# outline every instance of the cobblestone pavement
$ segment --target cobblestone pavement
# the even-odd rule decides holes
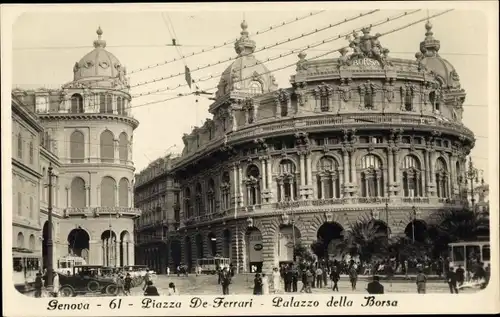
[[[205,275],[199,276],[191,275],[187,277],[178,277],[175,275],[165,276],[167,275],[159,275],[155,277],[154,283],[161,295],[166,295],[169,282],[173,282],[181,295],[213,295],[222,294],[222,290],[221,286],[217,284],[217,277],[212,275]],[[230,286],[230,295],[252,294],[253,290],[253,275],[238,275],[234,277]],[[386,293],[417,293],[416,286],[414,281],[395,281],[391,283],[388,281],[382,281]],[[348,279],[342,279],[338,284],[340,293],[351,293],[366,294],[366,287],[369,280],[362,280],[358,281],[357,290],[352,291]],[[443,281],[429,281],[427,284],[427,293],[449,293],[448,284]],[[313,293],[324,294],[333,294],[330,282],[328,286],[320,289],[316,288],[311,289]],[[131,295],[142,296],[142,288],[134,288]],[[478,291],[475,289],[465,289],[460,293],[472,293]],[[299,291],[302,285],[301,282],[298,283]]]

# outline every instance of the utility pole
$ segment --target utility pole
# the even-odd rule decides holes
[[[54,176],[51,162],[48,168],[48,209],[47,242],[47,258],[48,256],[47,263],[47,287],[49,288],[53,286],[53,269],[54,271],[53,262],[53,228],[52,216],[53,204],[52,200],[53,190],[52,177]]]

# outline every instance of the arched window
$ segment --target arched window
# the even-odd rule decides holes
[[[87,206],[86,201],[86,195],[85,182],[82,178],[78,177],[76,177],[72,180],[71,185],[71,206],[74,208],[83,208]]]
[[[247,189],[247,194],[246,192],[247,200],[247,205],[249,206],[260,205],[260,172],[257,166],[251,164],[247,169],[247,176],[245,181]]]
[[[402,169],[403,167],[403,191],[405,197],[419,197],[423,196],[423,191],[421,173],[421,166],[419,160],[415,156],[411,155],[407,155],[404,159]]]
[[[213,179],[209,179],[208,184],[207,196],[208,202],[208,213],[210,214],[215,213],[216,209],[215,194],[215,183]]]
[[[128,145],[128,137],[126,133],[124,132],[122,132],[119,136],[119,155],[120,163],[125,164],[127,163],[128,159],[128,150],[129,152]]]
[[[124,108],[125,99],[121,97],[117,97],[117,113],[120,115],[124,115],[125,113],[125,106]]]
[[[226,171],[222,174],[220,190],[221,196],[221,210],[226,210],[230,208],[230,194],[231,186],[230,177],[229,173]]]
[[[204,214],[203,207],[203,198],[202,187],[200,183],[197,183],[195,189],[195,207],[196,205],[195,212],[195,216],[200,216]]]
[[[114,137],[111,131],[107,130],[103,132],[102,131],[100,138],[100,154],[101,162],[113,163],[114,161]]]
[[[279,176],[277,177],[278,193],[278,201],[282,202],[285,201],[293,201],[297,196],[296,170],[295,164],[289,159],[285,159],[280,162],[279,169]]]
[[[318,163],[317,184],[317,188],[318,198],[321,199],[340,198],[340,185],[339,178],[338,165],[337,161],[330,157],[322,157]]]
[[[33,251],[35,251],[36,245],[35,237],[34,234],[31,234],[29,238],[29,249]]]
[[[34,150],[33,141],[30,141],[29,146],[29,163],[32,164],[33,164],[34,160]]]
[[[75,131],[71,134],[70,139],[70,162],[73,163],[82,163],[84,162],[85,152],[85,147],[84,134],[79,131]]]
[[[440,198],[448,198],[449,196],[449,184],[448,177],[449,175],[447,165],[445,160],[441,157],[439,157],[436,162],[435,176],[437,189],[437,196]]]
[[[17,138],[17,154],[18,158],[22,159],[23,153],[23,142],[21,133],[18,133]]]
[[[325,94],[321,94],[320,99],[320,110],[323,112],[328,112],[329,110],[329,96]]]
[[[108,176],[107,176],[102,179],[101,184],[101,207],[116,207],[116,183],[114,179]]]
[[[260,82],[254,80],[253,82],[252,80],[249,86],[249,90],[250,94],[255,95],[262,94],[263,92],[262,86]]]
[[[192,216],[191,203],[191,191],[189,187],[187,187],[184,191],[184,198],[183,196],[184,202],[184,210],[185,218],[189,218]]]
[[[372,154],[369,154],[364,156],[361,160],[361,178],[362,188],[361,186],[362,197],[383,197],[383,182],[382,163],[379,157]]]
[[[71,113],[82,113],[84,112],[83,103],[83,99],[81,95],[79,94],[73,94],[71,97]]]
[[[24,248],[24,236],[22,232],[19,232],[17,236],[17,247],[20,248]]]
[[[129,204],[129,181],[125,178],[121,178],[119,184],[119,206],[122,207],[130,207]]]
[[[100,106],[100,113],[113,113],[112,100],[112,96],[109,94],[101,93],[99,94]]]

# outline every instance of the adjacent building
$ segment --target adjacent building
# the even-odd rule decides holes
[[[13,180],[14,210],[13,234],[17,237],[18,245],[27,245],[46,254],[48,183],[48,168],[51,164],[54,170],[53,184],[54,228],[53,236],[55,241],[54,254],[55,259],[70,254],[81,256],[90,264],[100,264],[108,266],[130,265],[134,263],[134,219],[140,215],[140,210],[134,208],[133,197],[134,166],[132,160],[132,148],[133,132],[139,122],[131,116],[131,100],[125,67],[113,54],[106,50],[106,42],[102,38],[103,31],[99,28],[97,32],[98,38],[93,42],[94,49],[77,61],[72,69],[73,80],[56,90],[41,89],[35,90],[13,89],[13,144],[17,146],[13,148]]]
[[[352,223],[360,219],[372,219],[380,225],[381,233],[392,235],[411,234],[412,222],[417,232],[423,232],[435,219],[434,214],[443,209],[463,208],[463,200],[460,191],[466,166],[466,157],[474,146],[474,134],[462,124],[463,104],[467,93],[461,88],[459,74],[448,61],[439,55],[440,41],[434,37],[431,24],[427,22],[425,36],[414,59],[390,58],[388,49],[382,45],[378,34],[372,35],[369,28],[362,29],[362,34],[354,34],[348,43],[352,50],[341,49],[339,58],[307,60],[306,52],[300,52],[295,74],[290,79],[291,87],[278,89],[274,76],[253,54],[257,44],[248,35],[247,24],[243,21],[240,39],[235,44],[237,58],[222,74],[214,102],[209,107],[212,118],[182,137],[185,146],[181,157],[173,162],[168,174],[179,181],[180,193],[180,226],[170,242],[181,246],[181,262],[193,267],[197,259],[219,255],[230,258],[240,271],[266,270],[293,259],[293,247],[299,243],[307,246],[318,239],[327,250],[332,250]],[[167,214],[175,211],[175,202],[167,203]]]

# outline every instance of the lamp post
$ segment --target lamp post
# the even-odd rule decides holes
[[[467,181],[468,179],[470,183],[471,199],[471,209],[474,210],[475,197],[474,196],[474,180],[477,184],[479,182],[478,180],[479,174],[478,169],[474,167],[472,160],[472,158],[470,157],[467,171],[465,173],[465,179],[466,177],[465,183],[467,186]]]
[[[412,242],[415,243],[415,224],[417,213],[416,207],[414,206],[412,206],[412,223]]]
[[[388,194],[387,199],[385,205],[386,217],[386,221],[387,231],[386,233],[387,235],[388,240],[390,235],[389,222],[389,206],[390,194],[391,192],[389,182],[388,183],[387,189],[388,187],[387,196]]]
[[[48,209],[47,207],[48,213],[47,236],[47,240],[46,244],[47,248],[47,287],[53,287],[53,269],[54,271],[53,262],[53,242],[52,227],[53,229],[52,216],[53,205],[52,196],[53,186],[52,181],[52,177],[54,177],[52,164],[50,162],[48,169]]]

